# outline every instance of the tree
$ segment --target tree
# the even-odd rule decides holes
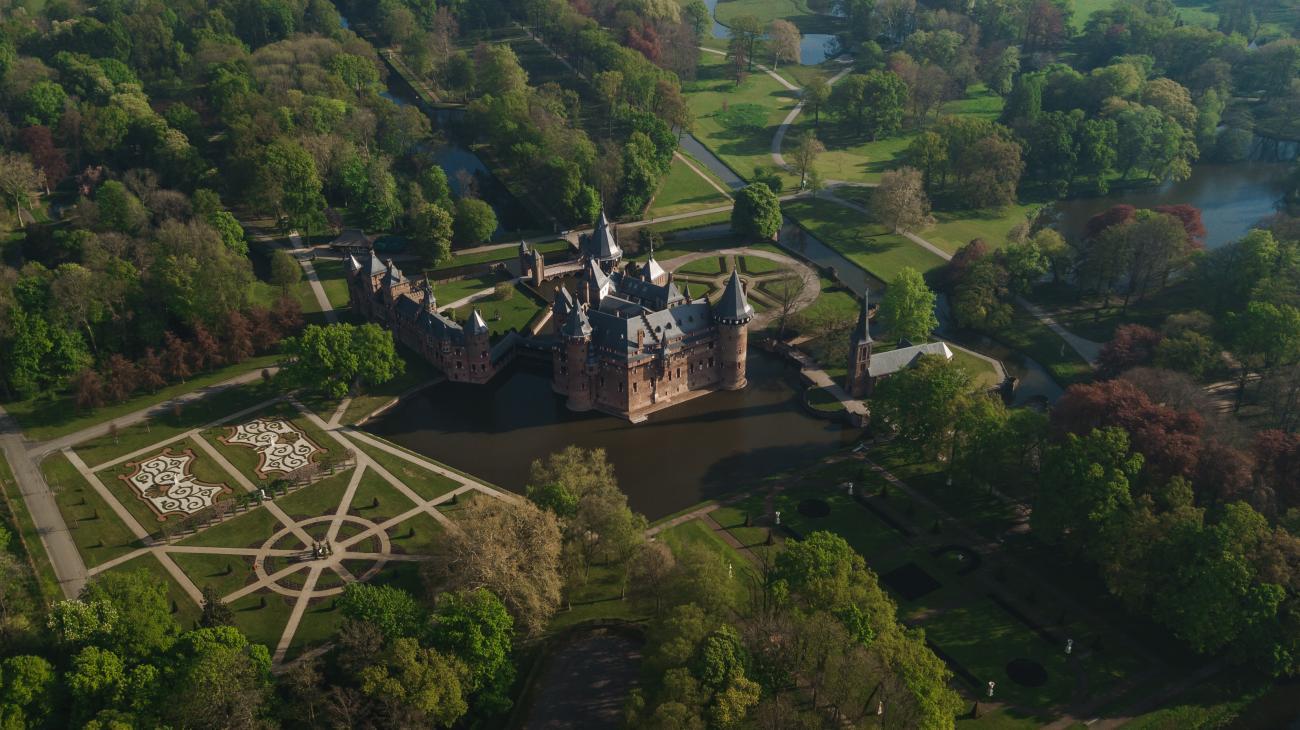
[[[514,666],[511,661],[512,640],[514,635],[513,620],[502,601],[485,588],[443,594],[434,612],[429,630],[429,642],[433,647],[460,659],[468,670],[463,681],[466,693],[473,695],[472,702],[478,710],[487,714],[500,714],[511,707],[510,691],[515,675]]]
[[[1100,351],[1097,362],[1098,376],[1102,378],[1114,378],[1130,368],[1150,363],[1154,357],[1157,348],[1164,338],[1160,332],[1144,326],[1135,324],[1125,324],[1117,327],[1113,338]]]
[[[232,625],[194,630],[181,635],[172,649],[169,664],[161,681],[168,687],[172,700],[161,707],[161,714],[170,726],[210,730],[234,727],[254,727],[260,723],[269,694],[271,658],[266,646],[252,643]]]
[[[640,548],[629,565],[629,577],[634,593],[651,598],[654,606],[654,614],[658,615],[662,608],[662,597],[668,581],[674,570],[676,561],[671,549],[660,541],[646,541],[641,544]]]
[[[527,635],[535,635],[542,630],[559,605],[562,583],[560,576],[561,535],[558,521],[554,515],[524,501],[478,500],[465,507],[465,529],[444,536],[434,557],[426,566],[426,574],[433,583],[447,590],[484,587],[499,597],[510,611],[518,627]]]
[[[341,614],[351,620],[363,622],[377,628],[387,641],[391,642],[403,637],[416,637],[424,630],[425,614],[412,596],[402,589],[387,585],[374,586],[359,582],[348,584],[338,602]]]
[[[925,192],[921,171],[910,166],[883,173],[879,184],[872,192],[871,207],[876,219],[896,233],[903,233],[918,230],[932,223],[933,219],[930,215],[930,202]]]
[[[852,74],[833,87],[830,96],[830,104],[843,118],[852,120],[855,130],[867,133],[874,140],[894,134],[900,127],[908,91],[903,79],[891,71],[872,70],[866,74]]]
[[[934,292],[930,290],[920,272],[910,267],[903,267],[889,284],[880,309],[881,319],[892,336],[909,339],[914,342],[923,342],[928,340],[930,333],[939,326],[934,311],[936,299]]]
[[[802,97],[805,108],[810,109],[814,115],[814,126],[819,126],[820,120],[820,113],[825,107],[831,96],[831,88],[823,76],[817,74],[804,88]]]
[[[287,382],[299,387],[315,389],[333,398],[344,397],[355,380],[377,386],[404,372],[404,361],[397,355],[392,335],[377,325],[330,324],[326,326],[309,325],[299,337],[285,338],[280,345],[285,361],[281,375]]]
[[[38,81],[26,90],[19,99],[19,107],[22,111],[22,120],[25,125],[38,125],[51,126],[59,120],[67,103],[67,95],[62,86],[52,81]]]
[[[201,591],[203,599],[201,609],[200,626],[204,628],[211,628],[219,626],[234,626],[234,611],[221,598],[215,588],[210,585],[205,585]]]
[[[1012,292],[1021,295],[1028,294],[1037,280],[1047,273],[1050,264],[1048,256],[1040,249],[1036,239],[1031,239],[1021,243],[1010,243],[1002,252],[1006,270],[1009,275],[1009,287]]]
[[[272,284],[280,287],[282,296],[288,296],[289,288],[296,285],[301,281],[303,273],[302,267],[294,257],[284,249],[277,248],[273,252],[271,258],[270,280]]]
[[[64,152],[56,147],[49,126],[32,126],[21,129],[18,135],[19,141],[29,154],[33,164],[41,173],[44,178],[45,191],[48,195],[51,186],[56,186],[68,175],[69,167]]]
[[[768,39],[773,56],[773,69],[778,68],[781,61],[792,63],[799,63],[801,56],[800,52],[802,40],[802,35],[794,24],[786,20],[777,19],[772,21],[768,31]]]
[[[483,201],[473,198],[462,198],[456,202],[453,229],[453,237],[456,242],[465,245],[488,241],[498,226],[497,217],[490,205]]]
[[[412,222],[411,239],[413,252],[420,256],[427,265],[436,266],[449,260],[451,256],[451,244],[454,232],[452,216],[440,205],[433,203],[427,203],[418,208]]]
[[[764,27],[759,19],[751,15],[742,15],[732,19],[730,29],[732,35],[743,49],[743,55],[746,64],[745,71],[752,71],[753,61],[755,56],[757,44],[764,33]]]
[[[128,679],[125,666],[121,659],[111,652],[95,646],[88,646],[80,650],[72,659],[71,667],[62,679],[71,696],[73,705],[72,716],[84,721],[92,717],[102,708],[111,708],[119,703],[119,699],[125,692]]]
[[[872,396],[873,412],[885,421],[900,438],[914,445],[924,454],[937,455],[950,450],[954,422],[967,405],[975,390],[969,373],[959,364],[938,356],[924,355],[913,366],[880,381]]]
[[[1239,389],[1237,403],[1239,408],[1250,372],[1266,372],[1278,366],[1300,360],[1300,310],[1286,304],[1276,305],[1268,302],[1250,301],[1244,311],[1230,314],[1228,322],[1230,335],[1229,345],[1231,350],[1241,364],[1239,370]]]
[[[24,207],[30,210],[36,195],[46,184],[45,175],[33,165],[29,156],[5,152],[0,154],[0,191],[13,205],[16,217],[21,220],[21,212]]]
[[[58,685],[53,666],[41,656],[17,655],[5,658],[0,663],[0,708],[6,722],[14,727],[40,727],[53,708],[52,699]]]
[[[298,142],[280,139],[267,146],[263,154],[261,164],[261,181],[266,200],[276,207],[277,214],[286,216],[291,227],[302,229],[306,238],[310,240],[312,227],[323,221],[323,210],[326,204],[322,194],[322,186],[314,159]]]
[[[1141,470],[1144,462],[1142,454],[1131,453],[1128,435],[1122,428],[1095,429],[1085,436],[1067,434],[1064,442],[1050,449],[1046,455],[1038,498],[1031,516],[1033,531],[1052,542],[1065,541],[1079,554],[1089,554],[1112,519],[1131,504],[1130,486]]]
[[[825,146],[817,139],[815,133],[811,131],[806,131],[798,137],[791,155],[794,169],[800,176],[800,190],[804,187],[809,173],[813,168],[817,157],[826,150]]]
[[[165,586],[157,581],[153,574],[143,570],[123,572],[109,572],[98,576],[83,589],[80,602],[90,604],[101,602],[111,607],[116,619],[102,628],[102,638],[97,643],[130,663],[141,661],[171,647],[180,630],[170,612],[170,600]]]
[[[738,191],[731,215],[731,229],[736,236],[774,240],[780,228],[782,219],[780,203],[776,195],[765,183],[753,183]]]
[[[363,693],[380,701],[389,717],[390,726],[435,726],[450,727],[468,711],[461,679],[464,670],[456,660],[434,649],[421,647],[416,640],[409,638],[396,639],[384,655],[382,663],[366,667],[361,673],[361,688]]]

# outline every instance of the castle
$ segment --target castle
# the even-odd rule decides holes
[[[521,243],[519,254],[521,276],[535,281],[576,273],[575,292],[560,284],[550,308],[550,333],[534,335],[527,344],[550,347],[553,391],[566,397],[568,408],[577,411],[597,410],[638,423],[654,412],[709,391],[742,389],[746,384],[747,328],[754,315],[736,271],[715,304],[682,293],[651,253],[645,264],[622,263],[623,252],[603,211],[592,233],[579,236],[577,261],[547,266],[541,253]],[[352,308],[363,318],[391,329],[398,341],[418,353],[454,382],[486,383],[508,363],[523,344],[521,336],[508,336],[492,345],[489,326],[476,309],[462,325],[438,311],[430,280],[406,278],[391,262],[383,263],[372,254],[364,263],[349,255],[347,267]]]

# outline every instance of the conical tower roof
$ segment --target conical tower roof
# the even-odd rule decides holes
[[[855,337],[864,342],[872,342],[870,331],[869,296],[869,290],[864,292],[863,305],[855,331]]]
[[[565,336],[575,338],[589,337],[592,333],[592,328],[584,308],[580,306],[574,309],[567,319],[564,326],[563,332]]]
[[[474,309],[467,323],[467,332],[472,335],[480,335],[489,333],[489,327],[484,319],[478,309]]]
[[[733,269],[732,274],[721,297],[713,308],[714,319],[720,323],[736,325],[746,324],[754,317],[754,311],[747,301],[742,283],[739,277],[737,270]]]

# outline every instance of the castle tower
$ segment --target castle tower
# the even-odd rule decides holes
[[[558,338],[562,336],[564,324],[576,305],[574,298],[562,282],[556,292],[552,305],[552,332]]]
[[[545,267],[544,256],[540,250],[534,248],[532,251],[532,277],[534,285],[540,287],[545,279]]]
[[[870,332],[869,293],[864,294],[863,307],[857,324],[851,332],[848,359],[848,371],[846,375],[845,389],[851,398],[861,398],[869,394],[871,387],[871,380],[869,372],[873,341]]]
[[[562,388],[556,387],[557,391],[566,393],[568,397],[567,405],[570,410],[579,411],[591,410],[594,405],[594,394],[588,369],[592,331],[585,309],[578,305],[568,316],[558,348],[562,348],[562,358],[558,353],[556,358],[562,360],[553,371],[553,378],[557,381],[563,380]]]
[[[465,345],[467,365],[469,366],[471,380],[478,382],[486,382],[490,375],[491,368],[490,345],[490,330],[478,309],[474,309],[465,327]]]
[[[721,375],[721,387],[728,390],[742,389],[746,386],[747,327],[754,315],[754,310],[748,303],[737,271],[733,269],[732,274],[721,297],[713,308],[713,318],[718,328]]]

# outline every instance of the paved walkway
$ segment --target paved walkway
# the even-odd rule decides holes
[[[300,264],[316,298],[322,312],[329,323],[337,323],[337,316],[333,306],[324,290],[319,278],[309,257],[300,254],[310,253],[310,248],[304,246],[298,231],[291,231],[288,236],[290,252],[294,255]]]
[[[789,313],[792,314],[808,307],[820,296],[820,276],[809,266],[791,257],[776,253],[748,247],[735,247],[686,254],[661,262],[666,271],[673,272],[695,261],[723,256],[750,256],[776,262],[790,269],[801,278],[801,290],[792,305]],[[779,306],[766,312],[758,313],[754,316],[754,329],[759,329],[780,315]],[[724,277],[730,272],[723,272],[719,277]]]
[[[780,167],[788,171],[792,168],[785,160],[781,152],[784,139],[790,127],[805,108],[805,103],[802,99],[787,115],[778,128],[773,138],[771,146],[771,156],[774,163]],[[842,79],[852,71],[854,67],[850,65],[828,80],[828,86],[832,86]]]
[[[1057,334],[1086,361],[1091,365],[1096,366],[1103,344],[1079,336],[1071,332],[1057,322],[1055,317],[1022,297],[1017,297],[1016,302],[1023,307]]]
[[[33,522],[41,545],[29,547],[33,549],[43,548],[51,563],[57,580],[64,595],[71,598],[80,594],[87,577],[86,567],[47,483],[37,463],[30,454],[18,423],[0,407],[0,449],[14,476],[20,495]]]

